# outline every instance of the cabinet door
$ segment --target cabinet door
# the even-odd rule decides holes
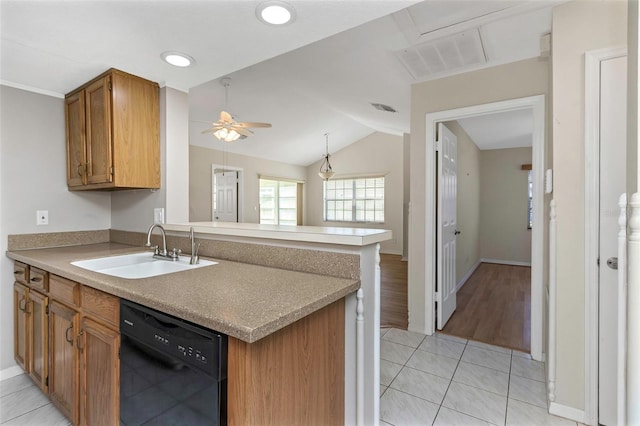
[[[16,362],[29,374],[29,367],[28,361],[29,353],[29,338],[28,334],[29,328],[28,324],[29,320],[29,315],[27,314],[28,294],[28,287],[16,282],[14,285],[14,357]]]
[[[81,392],[80,425],[119,425],[119,348],[120,342],[119,333],[103,325],[83,316],[82,320],[81,343],[79,348],[81,353]]]
[[[86,155],[88,163],[87,168],[87,184],[112,182],[112,145],[111,122],[111,97],[110,93],[111,77],[107,76],[89,85],[85,90],[86,130]]]
[[[30,339],[29,344],[31,345],[30,356],[28,361],[30,368],[30,375],[33,379],[45,393],[47,392],[48,356],[48,317],[47,312],[48,298],[36,291],[31,290],[29,293],[28,311],[30,315]]]
[[[82,186],[85,182],[85,169],[86,165],[85,144],[85,104],[84,90],[69,96],[65,99],[67,160],[67,182],[68,186]]]
[[[78,361],[77,352],[74,346],[74,339],[78,331],[78,312],[55,301],[51,301],[50,305],[49,326],[50,350],[49,387],[50,397],[63,414],[69,418],[73,424],[77,424],[78,414],[77,406],[78,396]]]

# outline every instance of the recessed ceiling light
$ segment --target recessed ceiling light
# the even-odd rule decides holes
[[[195,63],[195,60],[191,57],[185,54],[177,52],[165,52],[161,54],[163,60],[172,65],[179,67],[187,67]]]
[[[293,22],[295,18],[295,10],[291,5],[285,2],[276,0],[260,3],[256,9],[256,17],[263,22],[274,25],[284,25]]]

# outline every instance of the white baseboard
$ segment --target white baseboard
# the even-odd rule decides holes
[[[0,371],[0,381],[2,381],[16,376],[24,373],[24,370],[20,367],[18,365],[14,365],[14,366],[1,370]]]
[[[585,411],[571,407],[553,402],[549,403],[549,413],[553,415],[566,418],[575,421],[579,423],[585,423]]]
[[[480,262],[487,263],[491,263],[508,265],[517,266],[526,266],[530,267],[531,266],[531,262],[523,262],[506,260],[490,259],[486,259],[482,258]]]
[[[482,260],[478,260],[469,270],[465,276],[457,283],[456,288],[456,292],[458,292],[466,282],[479,266],[482,262]]]

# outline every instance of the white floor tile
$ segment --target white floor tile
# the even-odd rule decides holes
[[[425,336],[424,334],[403,330],[392,328],[384,335],[383,340],[389,341],[411,347],[416,348],[420,345]]]
[[[0,397],[2,397],[28,387],[35,387],[34,383],[27,374],[22,374],[0,381]]]
[[[503,425],[505,420],[507,397],[456,382],[452,382],[443,402],[443,406],[497,425]]]
[[[454,341],[441,338],[437,338],[433,336],[426,336],[422,343],[417,349],[457,359],[460,359],[466,345]]]
[[[415,349],[411,347],[383,340],[380,343],[380,357],[385,360],[399,364],[404,365],[411,356]]]
[[[380,386],[380,397],[382,397],[382,396],[387,389],[387,386],[381,385]]]
[[[510,378],[509,393],[508,397],[514,399],[547,409],[547,399],[545,383],[513,375]]]
[[[468,345],[490,350],[501,353],[508,354],[510,355],[513,351],[510,349],[494,345],[489,344],[482,342],[472,340],[468,340]]]
[[[441,407],[434,423],[434,426],[490,426],[491,424],[485,421],[476,418],[450,409],[445,407]]]
[[[449,386],[450,380],[446,379],[418,370],[407,367],[404,367],[389,387],[412,395],[440,405]]]
[[[532,359],[531,355],[529,353],[521,352],[522,351],[513,350],[512,353],[513,356],[530,359]]]
[[[409,367],[413,368],[447,379],[451,379],[458,363],[458,360],[423,351],[417,350],[408,361],[406,365]]]
[[[382,337],[391,329],[387,328],[381,328],[380,331],[380,337],[382,340]]]
[[[507,396],[509,383],[509,374],[507,373],[481,366],[464,362],[461,361],[453,377],[453,381],[486,390],[500,395]]]
[[[575,422],[548,414],[547,410],[527,403],[515,400],[510,398],[508,402],[507,415],[507,419],[506,424],[509,426],[529,426],[533,425],[540,426],[575,426]]]
[[[398,364],[382,359],[380,361],[380,384],[385,386],[389,386],[393,380],[401,370],[403,366],[402,364]]]
[[[482,366],[509,373],[510,369],[511,359],[511,355],[504,354],[481,348],[467,345],[462,357],[462,361]]]
[[[380,403],[380,420],[387,422],[396,426],[401,426],[432,425],[438,411],[438,405],[421,399],[417,397],[389,388],[382,397]]]
[[[545,381],[544,370],[544,363],[524,358],[517,357],[513,357],[512,361],[512,365],[511,374],[514,375],[531,379],[543,382]]]
[[[0,423],[3,423],[41,407],[50,403],[49,399],[37,388],[35,387],[28,387],[0,398]]]
[[[460,337],[447,334],[440,333],[436,333],[435,336],[438,338],[456,342],[458,343],[465,344],[469,341],[465,338]]]
[[[39,408],[1,424],[4,426],[66,426],[70,425],[69,420],[51,403],[50,403]]]

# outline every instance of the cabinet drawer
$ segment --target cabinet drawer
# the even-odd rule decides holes
[[[80,284],[55,275],[51,275],[49,281],[49,294],[51,298],[72,306],[78,306],[79,301]]]
[[[14,280],[20,283],[27,284],[29,277],[29,266],[23,263],[19,262],[14,262]]]
[[[29,274],[29,286],[35,289],[38,289],[42,291],[48,291],[48,272],[39,269],[34,267],[30,267]]]
[[[81,290],[81,305],[83,309],[83,313],[91,315],[108,323],[116,327],[119,327],[119,298],[84,285]]]

